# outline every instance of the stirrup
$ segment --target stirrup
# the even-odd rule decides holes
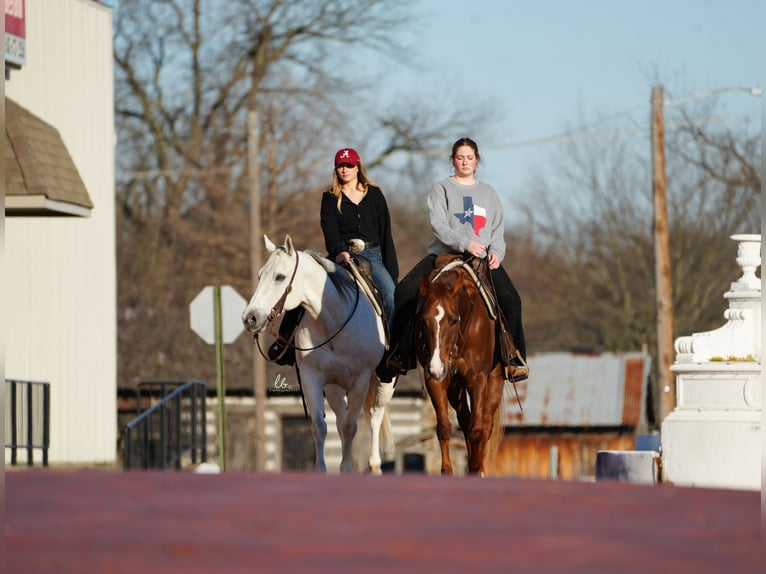
[[[508,365],[504,365],[504,376],[505,380],[512,382],[519,382],[528,379],[529,374],[529,370],[527,366]]]
[[[516,350],[516,359],[520,364],[503,365],[504,379],[513,382],[519,382],[525,380],[529,377],[529,368],[526,362],[519,352],[520,351]]]
[[[409,370],[405,367],[403,358],[399,354],[395,354],[387,358],[386,363],[386,367],[400,374],[405,374]]]

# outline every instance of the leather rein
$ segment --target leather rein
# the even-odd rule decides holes
[[[295,250],[296,258],[295,265],[293,269],[292,275],[283,293],[272,308],[267,319],[271,334],[275,339],[283,341],[285,345],[293,348],[297,351],[308,351],[315,350],[324,346],[337,337],[348,324],[355,313],[360,299],[360,290],[358,282],[354,279],[354,284],[356,288],[356,297],[354,306],[351,312],[336,332],[323,342],[317,345],[310,347],[299,347],[293,344],[291,340],[285,340],[273,329],[276,319],[284,312],[284,305],[287,297],[292,290],[292,286],[297,273],[299,262],[299,252]],[[259,333],[254,333],[253,336],[260,353],[267,361],[272,361],[264,353],[260,346]]]

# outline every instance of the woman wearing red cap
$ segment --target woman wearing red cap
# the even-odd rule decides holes
[[[320,213],[320,221],[329,257],[339,264],[348,263],[353,253],[358,253],[371,262],[373,278],[383,298],[390,325],[393,320],[394,294],[399,273],[396,251],[391,232],[390,216],[385,198],[379,187],[370,179],[361,163],[359,155],[353,148],[343,148],[336,153],[332,187],[323,194]]]
[[[394,296],[399,273],[397,256],[391,232],[390,215],[385,198],[379,187],[369,178],[357,152],[351,148],[341,148],[335,155],[333,179],[332,185],[321,197],[320,222],[329,258],[340,264],[348,263],[353,254],[359,254],[370,262],[374,281],[382,296],[389,324],[393,325],[394,313]],[[280,364],[293,364],[293,352],[285,352],[285,340],[289,340],[301,314],[288,312],[283,318],[280,330],[281,339],[274,343],[269,351],[270,358]]]

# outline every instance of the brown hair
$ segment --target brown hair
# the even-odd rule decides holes
[[[467,146],[472,148],[475,154],[477,161],[480,161],[480,155],[478,150],[478,146],[475,141],[468,137],[464,137],[459,139],[453,144],[451,153],[449,158],[451,162],[453,161],[458,148],[463,146]]]

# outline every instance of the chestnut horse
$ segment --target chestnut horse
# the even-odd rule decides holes
[[[458,421],[465,437],[469,473],[485,475],[488,471],[487,458],[495,455],[501,438],[500,409],[504,387],[503,371],[495,345],[496,332],[495,322],[477,286],[477,273],[487,273],[486,261],[472,260],[480,270],[476,271],[465,262],[448,253],[437,258],[434,272],[421,278],[418,326],[416,333],[416,346],[418,359],[424,370],[425,384],[436,413],[437,423],[436,430],[440,445],[442,461],[441,473],[452,475],[449,445],[452,429],[449,416],[449,404],[456,412]]]

